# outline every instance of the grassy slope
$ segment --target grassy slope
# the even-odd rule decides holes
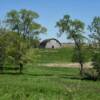
[[[31,57],[32,59],[33,57],[32,63],[65,63],[72,62],[72,59],[71,61],[73,54],[73,48],[72,47],[68,47],[68,48],[54,49],[38,49],[30,50],[27,56]],[[90,51],[88,49],[84,49],[84,53],[87,63],[89,61],[91,57],[90,56]]]
[[[39,63],[55,63],[58,62],[56,63],[60,62],[58,63],[63,62],[61,63],[66,62],[70,62],[71,59],[70,58],[72,57],[72,53],[73,49],[71,48],[67,48],[69,49],[66,48],[62,49],[34,49],[34,52],[33,50],[30,52],[30,56],[33,51],[34,53],[33,55],[34,61],[32,62]],[[36,56],[34,56],[35,53]],[[34,58],[35,57],[37,58]]]
[[[25,66],[24,72],[22,75],[12,74],[11,73],[9,74],[0,75],[0,100],[100,100],[100,96],[99,94],[100,90],[100,86],[99,81],[95,82],[93,81],[89,81],[81,80],[79,76],[79,69],[67,68],[48,68],[43,66],[39,67],[37,67],[36,63],[41,63],[64,62],[70,62],[70,56],[72,56],[68,53],[72,51],[68,49],[65,50],[65,49],[60,50],[60,49],[55,52],[56,50],[46,50],[42,49],[40,50],[36,49],[35,51],[31,50],[32,51],[28,53],[29,58],[33,58],[32,63],[33,61],[33,64],[29,64]],[[47,55],[44,55],[45,51]],[[67,55],[67,57],[65,56]],[[66,55],[65,54],[66,52]],[[34,56],[35,55],[37,56]]]

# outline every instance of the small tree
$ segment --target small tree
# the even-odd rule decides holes
[[[26,62],[25,53],[26,55],[27,49],[27,44],[26,39],[25,41],[22,37],[18,36],[20,35],[15,32],[8,32],[5,36],[7,45],[6,48],[6,53],[9,61],[10,60],[12,63],[13,64],[16,66],[19,66],[20,68],[20,73],[22,73],[24,62]]]
[[[66,33],[67,34],[67,38],[70,39],[72,39],[74,41],[75,45],[75,50],[74,48],[76,55],[75,53],[78,63],[79,61],[80,67],[81,65],[80,72],[81,76],[83,73],[83,63],[84,61],[83,60],[82,49],[84,36],[82,35],[84,28],[84,23],[79,20],[72,20],[69,15],[65,15],[64,18],[57,22],[56,26],[59,28],[59,34],[61,37],[62,33]]]

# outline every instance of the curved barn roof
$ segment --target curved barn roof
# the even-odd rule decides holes
[[[51,40],[55,40],[56,41],[61,45],[61,44],[57,39],[53,38],[49,39],[47,39],[42,41],[40,44],[40,46],[45,47],[45,46],[47,43],[48,42]]]

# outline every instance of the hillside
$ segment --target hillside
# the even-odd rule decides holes
[[[37,63],[39,64],[40,62],[40,64],[43,63],[68,63],[72,62],[73,52],[74,51],[72,47],[65,47],[67,48],[53,49],[30,49],[27,55],[29,59],[30,57],[30,59],[33,58],[32,61],[32,63],[38,64]],[[87,49],[89,48],[84,48],[84,54],[86,63],[87,62],[89,62],[91,58],[91,54],[90,50]]]

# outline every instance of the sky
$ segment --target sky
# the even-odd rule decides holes
[[[74,19],[78,19],[82,21],[86,24],[86,27],[90,24],[94,16],[100,16],[100,0],[0,0],[0,19],[3,19],[8,11],[12,10],[13,9],[19,10],[21,9],[25,9],[32,10],[38,13],[40,16],[37,21],[39,23],[46,27],[48,30],[47,34],[44,34],[40,35],[41,41],[45,39],[51,38],[55,38],[62,42],[66,42],[68,41],[66,37],[66,35],[63,35],[59,38],[57,37],[58,29],[56,28],[55,27],[57,21],[59,21],[59,19],[64,18],[62,17],[66,14],[68,14]],[[86,31],[86,34],[88,34],[88,31]]]

